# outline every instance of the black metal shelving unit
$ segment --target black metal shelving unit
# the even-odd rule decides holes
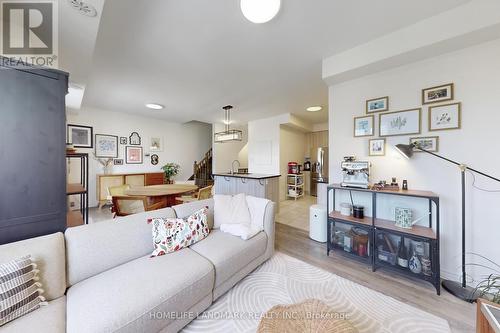
[[[68,197],[74,195],[79,195],[80,199],[80,206],[78,210],[69,210],[67,213],[67,226],[70,227],[88,223],[88,209],[89,205],[88,190],[89,166],[88,154],[84,153],[67,153],[66,156],[67,161],[78,160],[80,164],[80,183],[68,183],[66,193]]]
[[[377,191],[369,189],[349,188],[333,184],[328,187],[328,198],[330,198],[330,192],[333,192],[332,203],[328,200],[327,209],[328,213],[327,244],[327,256],[332,250],[342,255],[371,265],[373,271],[384,269],[406,276],[429,282],[434,286],[438,295],[440,295],[440,278],[439,235],[440,226],[439,209],[439,198],[435,193],[427,191],[407,191],[403,190],[395,191]],[[398,228],[393,221],[377,218],[377,200],[382,200],[384,195],[410,197],[428,200],[428,221],[427,226],[415,225],[410,229]],[[384,253],[379,253],[379,246],[382,242],[386,242],[386,236],[390,238],[399,238],[399,242],[409,246],[419,243],[427,255],[419,256],[420,265],[423,256],[430,261],[430,271],[422,269],[420,273],[414,273],[409,269],[390,262],[385,257]],[[371,216],[366,216],[362,219],[342,215],[336,209],[336,191],[352,191],[370,193],[372,209]],[[347,232],[351,233],[348,238],[351,237],[353,228],[366,234],[368,241],[366,251],[353,241],[354,244],[340,245],[339,236]]]

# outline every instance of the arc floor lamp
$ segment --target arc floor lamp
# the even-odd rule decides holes
[[[462,264],[461,262],[462,275],[461,282],[458,282],[450,280],[442,280],[442,287],[455,296],[463,300],[470,302],[474,302],[477,297],[475,294],[474,289],[466,286],[466,254],[465,250],[466,244],[465,234],[466,230],[465,206],[466,196],[465,198],[466,172],[468,170],[476,173],[493,180],[500,182],[500,179],[491,176],[469,167],[465,164],[457,162],[421,148],[417,142],[407,145],[399,144],[394,147],[404,156],[409,159],[411,158],[415,150],[422,151],[456,165],[459,167],[461,174],[462,209],[462,251],[461,256]]]

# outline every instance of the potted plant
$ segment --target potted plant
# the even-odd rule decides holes
[[[168,184],[172,184],[173,182],[172,177],[176,176],[179,173],[180,169],[180,165],[179,165],[175,163],[168,163],[162,167],[163,172],[164,170],[165,178],[165,183]]]
[[[476,286],[474,290],[475,296],[486,299],[492,302],[500,304],[500,265],[485,257],[481,255],[474,253],[470,253],[468,254],[479,258],[482,261],[486,263],[471,263],[467,265],[473,266],[477,266],[486,269],[490,271],[489,275],[483,276],[482,280]]]

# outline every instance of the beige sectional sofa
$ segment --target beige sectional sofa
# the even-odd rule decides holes
[[[103,222],[68,229],[64,235],[60,233],[0,246],[0,262],[5,262],[30,253],[40,269],[40,275],[48,305],[1,327],[0,332],[27,332],[31,331],[44,332],[177,332],[192,320],[196,314],[208,308],[214,301],[261,264],[272,256],[274,249],[274,225],[275,203],[269,202],[265,210],[264,231],[246,241],[216,229],[212,230],[208,237],[187,249],[155,258],[149,258],[153,249],[151,227],[145,222],[152,217],[184,217],[204,206],[210,206],[209,223],[213,223],[213,199],[189,203],[151,212],[147,212]]]

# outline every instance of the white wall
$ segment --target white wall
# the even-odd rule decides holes
[[[233,129],[237,129],[242,130],[242,142],[236,141],[221,143],[213,143],[213,173],[224,173],[230,171],[233,160],[237,160],[241,163],[241,168],[248,168],[248,151],[247,147],[248,139],[248,129],[246,125],[243,126],[231,127]],[[215,123],[213,126],[213,133],[220,132],[225,130],[225,125],[220,123]]]
[[[170,162],[178,163],[181,167],[181,172],[175,179],[186,180],[192,175],[194,160],[199,161],[211,147],[212,139],[212,129],[210,124],[195,122],[183,124],[173,123],[161,120],[120,113],[88,108],[84,108],[76,113],[67,111],[67,120],[68,124],[84,125],[93,127],[94,134],[104,134],[115,135],[119,137],[129,137],[132,131],[138,132],[141,137],[144,153],[148,153],[149,142],[151,137],[163,137],[164,150],[158,153],[160,161],[158,165],[152,166],[149,157],[144,157],[144,163],[140,165],[133,165],[113,166],[113,173],[156,172],[161,172],[161,166]],[[96,191],[96,174],[102,173],[102,167],[92,157],[93,150],[79,148],[78,152],[86,152],[90,153],[89,199],[91,206],[97,206]],[[125,159],[125,145],[119,145],[119,159]]]
[[[286,200],[287,188],[286,184],[288,169],[287,162],[296,162],[300,164],[304,163],[306,144],[306,134],[291,127],[282,125],[280,131],[280,173],[281,175],[279,184],[280,188],[280,201]]]
[[[457,167],[427,154],[417,153],[410,161],[400,157],[392,147],[398,143],[408,143],[409,136],[387,137],[387,155],[383,157],[368,157],[368,138],[353,138],[353,117],[363,115],[365,111],[365,100],[381,96],[390,96],[390,111],[421,107],[421,89],[449,82],[455,83],[455,101],[462,101],[462,128],[458,130],[441,131],[429,133],[427,121],[428,107],[422,107],[422,136],[435,135],[440,136],[439,153],[454,160],[460,161],[494,176],[500,177],[500,150],[496,143],[499,138],[500,110],[498,99],[500,95],[500,40],[491,42],[354,80],[331,86],[329,90],[330,166],[330,179],[334,182],[339,182],[341,177],[340,163],[344,155],[355,155],[360,160],[368,160],[372,162],[371,180],[389,179],[394,176],[399,180],[408,179],[410,189],[429,189],[439,194],[441,199],[441,265],[443,277],[458,279],[460,275],[460,221],[461,213],[460,174]],[[487,193],[471,187],[472,179],[468,174],[467,199],[467,251],[478,253],[500,264],[500,249],[498,242],[500,231],[500,193]],[[500,185],[477,175],[477,186],[493,189],[500,189]],[[468,270],[477,280],[485,271],[468,266]],[[467,261],[478,262],[475,258]]]

